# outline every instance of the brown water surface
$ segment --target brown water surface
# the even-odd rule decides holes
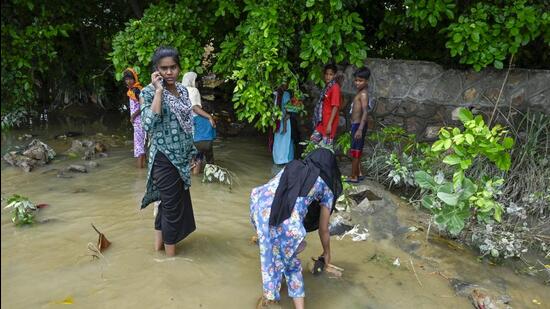
[[[238,183],[231,192],[222,185],[201,183],[200,178],[194,178],[191,193],[198,229],[177,246],[177,257],[171,259],[153,250],[153,206],[138,211],[145,184],[145,170],[136,169],[130,146],[110,148],[108,158],[96,159],[100,166],[84,174],[76,174],[70,179],[56,178],[56,170],[81,161],[61,157],[55,162],[30,173],[2,164],[2,197],[16,193],[29,197],[33,202],[50,204],[37,215],[38,223],[30,227],[14,227],[7,209],[1,211],[1,287],[3,308],[58,308],[69,296],[75,308],[253,308],[261,292],[258,248],[248,242],[253,233],[249,218],[249,194],[252,187],[265,183],[272,174],[271,158],[263,140],[251,138],[233,138],[215,142],[216,162],[238,174]],[[331,241],[333,263],[345,269],[343,278],[334,279],[305,272],[306,304],[307,308],[473,308],[466,297],[456,296],[447,279],[433,271],[461,278],[511,296],[513,308],[541,308],[550,306],[550,289],[526,277],[517,276],[504,267],[481,265],[470,251],[425,243],[422,232],[406,236],[419,247],[411,252],[393,233],[399,226],[414,225],[414,209],[394,202],[392,196],[382,194],[385,202],[396,207],[392,214],[383,215],[368,227],[373,235],[365,242],[354,242],[347,238]],[[95,243],[97,235],[89,225],[93,222],[112,243],[101,259],[92,259],[87,249],[88,243]],[[322,250],[315,232],[308,235],[308,247],[301,255],[304,266],[311,256],[318,256]],[[39,137],[61,153],[70,147],[68,142],[53,140],[50,134]],[[3,151],[19,141],[14,137],[21,132],[3,136],[2,145]],[[291,308],[284,285],[282,307]],[[396,258],[400,259],[401,267],[391,265]],[[543,304],[538,306],[531,302],[534,298]],[[415,267],[417,278],[412,270],[411,261]]]

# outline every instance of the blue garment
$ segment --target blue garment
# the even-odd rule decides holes
[[[263,284],[263,295],[269,300],[279,300],[282,277],[284,275],[286,279],[288,290],[288,295],[293,298],[298,297],[304,297],[304,286],[301,263],[296,254],[298,247],[307,234],[303,225],[303,221],[308,211],[308,206],[315,200],[319,201],[320,206],[332,209],[334,195],[329,187],[320,176],[306,197],[297,197],[291,216],[276,227],[269,225],[269,219],[274,198],[283,170],[266,184],[262,186],[254,188],[251,193],[250,208],[251,221],[257,233],[260,252],[261,273]]]
[[[194,126],[194,142],[215,140],[216,136],[216,130],[212,126],[208,119],[199,115],[193,116]]]
[[[285,91],[282,98],[281,103],[282,117],[279,129],[274,135],[273,154],[272,152],[274,164],[286,164],[294,159],[294,144],[292,140],[292,132],[291,123],[290,119],[286,120],[286,131],[287,132],[283,133],[283,122],[285,117],[287,113],[285,106],[290,102],[290,92]]]

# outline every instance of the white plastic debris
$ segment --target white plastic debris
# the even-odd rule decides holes
[[[400,265],[400,263],[399,258],[396,258],[392,264],[397,267],[401,266]]]
[[[359,228],[360,224],[357,224],[350,230],[341,235],[342,236],[337,237],[338,240],[342,240],[346,235],[350,235],[352,237],[352,241],[362,241],[366,240],[369,235],[369,231],[365,228],[362,229],[363,232],[361,233]]]

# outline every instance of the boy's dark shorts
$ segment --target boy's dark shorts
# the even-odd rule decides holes
[[[362,131],[362,138],[360,139],[355,139],[354,137],[360,125],[360,123],[352,123],[351,126],[351,139],[352,139],[350,152],[350,156],[353,158],[360,158],[362,154],[363,149],[366,135],[367,131],[367,125],[365,125]]]

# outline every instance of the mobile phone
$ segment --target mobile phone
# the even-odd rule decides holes
[[[166,87],[166,83],[164,79],[160,74],[161,73],[157,71],[159,74],[161,78],[160,77],[160,81],[163,87]]]

